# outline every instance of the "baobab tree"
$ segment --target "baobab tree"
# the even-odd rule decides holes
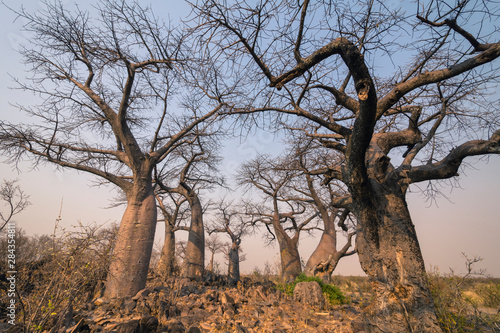
[[[294,190],[302,195],[303,199],[313,204],[317,210],[322,222],[322,233],[319,243],[309,258],[304,269],[305,275],[318,276],[328,280],[342,258],[356,254],[356,248],[352,249],[352,240],[356,233],[355,224],[351,222],[349,207],[349,197],[342,185],[334,181],[324,184],[319,176],[331,165],[335,157],[326,149],[307,137],[299,136],[290,148],[291,152],[288,158],[290,162],[288,165],[301,173],[292,186]],[[338,241],[337,235],[339,231],[345,232],[347,239],[346,243],[340,248],[337,247]]]
[[[180,195],[185,198],[189,205],[190,215],[189,233],[186,248],[186,255],[181,274],[185,277],[193,279],[199,279],[203,277],[205,262],[205,228],[203,216],[206,208],[202,204],[199,193],[203,190],[210,190],[216,185],[223,186],[224,180],[219,174],[218,168],[221,158],[217,155],[218,147],[215,137],[218,131],[210,132],[205,126],[201,132],[197,133],[197,129],[193,130],[197,134],[191,143],[168,156],[170,163],[164,164],[161,169],[156,168],[155,177],[159,192],[166,194],[170,193]]]
[[[495,61],[500,55],[499,31],[493,23],[498,19],[499,9],[497,3],[476,1],[418,3],[402,8],[388,6],[382,1],[265,1],[250,4],[245,1],[236,1],[228,5],[213,0],[194,3],[197,27],[208,36],[207,45],[222,61],[232,60],[231,64],[242,64],[240,71],[261,73],[248,76],[246,92],[257,92],[234,102],[232,113],[245,114],[275,111],[279,120],[335,152],[339,155],[324,173],[325,183],[335,180],[342,181],[349,193],[349,208],[357,220],[357,247],[361,266],[370,278],[375,294],[372,304],[366,310],[366,330],[372,332],[435,332],[440,331],[428,285],[423,258],[406,201],[406,194],[410,184],[454,178],[464,160],[470,156],[500,153],[500,132],[496,96],[487,96],[495,87],[498,66]]]
[[[234,201],[228,201],[223,199],[217,205],[215,217],[208,229],[209,234],[218,233],[224,233],[228,235],[231,241],[232,242],[226,246],[227,250],[224,251],[228,260],[228,284],[236,284],[240,279],[240,273],[239,264],[244,258],[240,255],[242,238],[247,235],[252,231],[252,219],[247,216],[243,212],[243,208],[234,204]]]
[[[215,254],[220,253],[224,250],[223,249],[227,244],[222,242],[222,241],[218,236],[217,234],[211,234],[205,241],[205,245],[208,250],[209,250],[210,254],[210,259],[208,268],[209,272],[213,275],[215,274],[214,270],[215,260],[214,262],[215,256]]]
[[[251,217],[254,225],[263,224],[267,229],[270,242],[276,239],[279,245],[281,264],[281,275],[285,281],[291,281],[302,272],[301,262],[298,247],[301,232],[307,232],[317,229],[317,219],[318,213],[311,204],[310,200],[306,200],[293,190],[290,185],[294,179],[300,174],[297,170],[286,168],[286,159],[278,157],[274,158],[264,155],[260,155],[252,160],[243,163],[237,177],[238,182],[241,186],[245,186],[249,189],[255,189],[262,195],[259,203],[246,203],[245,213]]]
[[[187,203],[187,199],[181,195],[176,195],[173,193],[166,193],[162,194],[158,193],[156,196],[159,210],[163,218],[158,220],[158,222],[164,222],[165,226],[165,239],[157,266],[159,274],[164,277],[173,277],[176,266],[176,240],[175,233],[180,230],[189,231],[189,228],[186,221],[190,212]]]
[[[16,164],[27,155],[35,164],[48,162],[63,168],[70,168],[90,173],[118,187],[126,194],[127,204],[120,226],[107,279],[105,294],[107,298],[133,296],[145,286],[157,218],[157,211],[152,172],[176,149],[193,141],[204,121],[215,119],[223,104],[215,93],[209,99],[206,94],[197,92],[207,81],[213,67],[208,66],[203,70],[189,70],[188,63],[198,65],[195,52],[189,51],[187,56],[183,49],[183,36],[159,20],[149,7],[141,7],[137,3],[129,4],[122,0],[101,1],[92,13],[77,9],[73,12],[66,11],[61,2],[46,5],[44,10],[33,14],[22,9],[16,13],[25,23],[24,28],[30,37],[30,43],[20,50],[31,74],[31,84],[19,80],[19,87],[42,97],[42,103],[36,107],[19,106],[19,110],[26,113],[36,120],[31,124],[16,124],[0,121],[0,150]],[[174,93],[181,83],[183,87],[190,87],[189,96]],[[219,88],[218,93],[223,93],[224,89]]]

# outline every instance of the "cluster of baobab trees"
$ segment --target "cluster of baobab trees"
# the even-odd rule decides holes
[[[335,221],[352,236],[356,232],[355,247],[362,267],[371,280],[376,295],[365,316],[368,331],[414,332],[439,330],[418,241],[406,202],[406,192],[411,184],[455,177],[465,157],[500,153],[498,95],[493,94],[497,78],[500,47],[495,21],[499,18],[498,4],[486,1],[436,1],[389,7],[382,1],[199,1],[187,2],[192,9],[189,20],[177,26],[167,25],[148,7],[123,0],[106,0],[90,11],[67,11],[58,1],[40,12],[17,11],[31,40],[21,52],[32,76],[18,82],[19,86],[44,98],[39,106],[18,105],[18,110],[32,115],[33,124],[0,123],[0,150],[15,164],[28,155],[34,163],[50,163],[87,172],[121,188],[127,199],[107,279],[106,297],[131,297],[145,285],[157,220],[164,219],[169,231],[174,233],[184,199],[190,207],[189,239],[186,250],[185,275],[195,277],[203,273],[203,206],[198,195],[200,189],[218,185],[221,180],[217,173],[219,139],[232,132],[255,126],[283,131],[291,145],[288,153],[277,159],[261,156],[244,164],[238,182],[262,194],[262,201],[247,204],[245,213],[257,223],[262,223],[278,241],[285,274],[293,275],[298,271],[296,244],[300,232],[314,227],[313,222],[322,221],[326,246],[316,251],[329,260],[307,264],[312,271],[329,272],[346,248],[331,253],[335,239]],[[157,217],[158,205],[163,216]]]

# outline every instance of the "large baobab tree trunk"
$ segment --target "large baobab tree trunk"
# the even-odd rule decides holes
[[[127,207],[122,218],[116,241],[108,274],[106,284],[105,297],[110,298],[133,296],[139,291],[145,287],[153,245],[157,219],[156,201],[151,182],[140,183],[136,182],[131,190],[127,195]]]
[[[189,229],[188,242],[186,248],[186,253],[185,260],[183,264],[183,276],[193,279],[201,279],[204,273],[205,249],[205,242],[203,218],[203,211],[201,203],[195,191],[194,191],[186,185],[182,185],[185,190],[186,188],[185,195],[191,208],[191,224]]]
[[[292,281],[302,272],[299,251],[298,253],[297,241],[295,238],[291,239],[283,230],[275,232],[278,240],[280,253],[281,265],[281,271],[282,277],[286,282]]]
[[[323,262],[326,262],[330,256],[332,254],[336,252],[337,240],[335,227],[331,224],[334,222],[329,219],[324,222],[324,229],[319,243],[315,250],[311,255],[306,264],[304,271],[306,275],[312,276],[316,275],[316,267]]]
[[[174,271],[175,267],[175,234],[174,227],[169,223],[165,220],[165,239],[160,258],[158,265],[158,268],[161,275],[166,277],[169,276],[173,276]]]
[[[362,269],[369,275],[372,286],[376,296],[366,312],[367,317],[366,323],[369,332],[441,332],[436,316],[432,299],[429,290],[424,263],[414,227],[402,191],[390,191],[379,186],[372,194],[372,200],[357,204],[358,231],[357,240],[358,252]]]
[[[228,266],[228,278],[229,284],[235,285],[240,279],[240,275],[239,264],[240,260],[239,255],[239,244],[238,244],[233,241],[233,242],[229,251],[228,255],[229,259]]]
[[[329,218],[330,222],[325,224],[324,231],[317,247],[307,262],[303,272],[309,276],[317,276],[326,281],[328,281],[339,262],[341,258],[356,253],[356,250],[348,252],[348,251],[351,246],[351,241],[354,233],[349,234],[347,242],[342,249],[338,251],[336,247],[337,243],[336,231],[332,221]]]

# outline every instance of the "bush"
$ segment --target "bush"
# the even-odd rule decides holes
[[[479,305],[484,304],[485,299],[490,305],[499,304],[494,302],[498,295],[494,283],[490,284],[484,284],[479,290],[483,289],[483,294],[474,290],[478,291],[478,280],[483,280],[485,273],[483,270],[477,270],[473,269],[473,265],[481,261],[481,258],[475,257],[471,259],[464,255],[466,259],[466,264],[467,272],[463,274],[456,274],[453,270],[448,274],[442,275],[436,270],[429,274],[430,290],[434,300],[437,317],[440,325],[444,332],[496,332],[500,331],[500,316],[486,313],[480,310]]]
[[[277,288],[278,289],[284,292],[289,296],[293,296],[293,292],[295,287],[297,283],[302,282],[309,282],[313,281],[317,282],[320,286],[323,293],[330,304],[334,305],[343,304],[346,302],[346,298],[343,294],[338,287],[333,285],[324,283],[319,277],[313,277],[307,276],[302,272],[295,280],[293,283],[287,284],[279,284]]]
[[[484,283],[479,284],[476,289],[477,294],[481,297],[481,302],[483,306],[498,309],[500,308],[500,282],[496,282]]]
[[[28,236],[21,230],[16,231],[16,260],[16,268],[19,277],[24,277],[17,280],[18,302],[21,310],[16,319],[27,330],[41,331],[54,328],[61,329],[71,324],[69,319],[72,314],[73,310],[101,295],[106,277],[117,228],[114,224],[110,227],[90,226],[81,226],[70,232],[63,230],[50,236]],[[5,288],[0,288],[0,308],[5,308],[9,300]],[[0,239],[0,249],[6,249],[6,238],[4,234]],[[1,262],[0,268],[5,269],[5,263]]]

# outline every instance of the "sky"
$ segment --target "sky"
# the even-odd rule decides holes
[[[454,188],[448,187],[442,188],[447,198],[438,198],[436,202],[429,202],[414,185],[410,190],[408,203],[417,232],[427,269],[448,273],[450,268],[459,273],[465,271],[463,252],[469,257],[478,256],[485,259],[476,267],[484,269],[492,276],[500,277],[500,176],[500,156],[492,156],[488,158],[467,158],[472,167],[462,172],[458,181],[459,187]],[[109,208],[118,192],[111,186],[94,186],[96,178],[73,170],[62,170],[50,165],[33,168],[29,161],[22,162],[17,170],[11,165],[3,163],[5,159],[2,155],[0,159],[0,180],[18,179],[23,190],[30,195],[31,206],[15,217],[16,224],[30,234],[50,234],[54,232],[56,219],[61,218],[56,231],[71,230],[79,224],[107,224],[120,221],[124,207]],[[0,56],[0,119],[18,122],[28,121],[9,103],[36,103],[30,94],[8,88],[15,86],[11,77],[24,78],[25,72],[19,56],[15,50],[21,41],[25,40],[19,22],[14,22],[15,16],[3,7],[0,11],[0,43],[4,46]],[[259,132],[242,142],[230,142],[226,144],[223,154],[222,172],[228,175],[234,173],[240,163],[255,156],[259,152],[275,154],[281,145],[275,143],[279,139],[266,132]],[[273,265],[278,259],[278,245],[266,247],[261,235],[243,239],[242,246],[248,259],[241,264],[243,273],[248,273],[256,267],[262,269],[266,261]],[[356,256],[342,260],[334,274],[349,275],[363,275],[356,257]],[[159,13],[169,13],[172,20],[187,13],[187,7],[169,5],[170,1],[165,2],[157,1],[153,5]],[[305,261],[317,245],[319,235],[302,237],[299,250]],[[8,5],[17,6],[21,3],[30,10],[41,9],[41,1],[5,1]],[[163,226],[158,223],[156,247],[160,249]],[[62,3],[74,3],[68,0]],[[225,267],[220,257],[221,266]]]

